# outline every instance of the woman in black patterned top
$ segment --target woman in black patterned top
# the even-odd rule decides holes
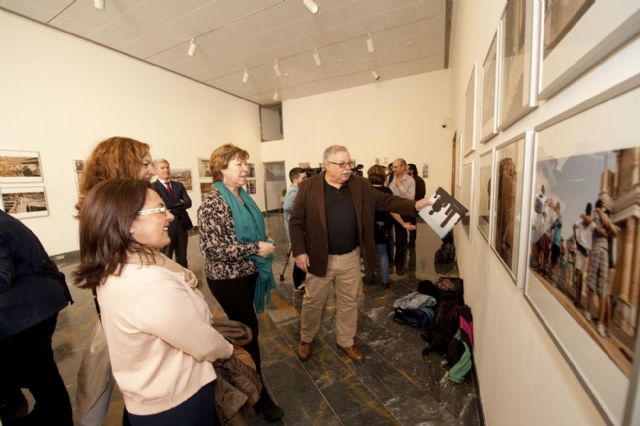
[[[271,258],[275,248],[274,243],[266,238],[264,220],[260,210],[253,200],[242,187],[246,184],[248,169],[246,162],[249,156],[247,151],[227,143],[213,151],[209,163],[214,182],[213,189],[205,198],[198,211],[198,219],[200,238],[200,248],[205,258],[205,272],[210,290],[221,306],[229,319],[241,322],[250,327],[253,333],[253,340],[244,347],[250,354],[256,363],[257,371],[261,376],[260,353],[258,342],[258,321],[255,310],[261,313],[271,288],[275,287],[271,266]],[[283,410],[274,403],[264,386],[259,400],[255,406],[256,411],[261,412],[264,418],[270,421],[279,420],[284,414]]]

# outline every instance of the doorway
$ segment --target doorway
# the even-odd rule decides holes
[[[267,212],[280,212],[282,208],[283,202],[287,186],[286,181],[285,164],[283,160],[279,162],[264,162],[265,180],[265,208]]]

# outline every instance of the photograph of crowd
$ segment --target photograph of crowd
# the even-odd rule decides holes
[[[38,152],[18,151],[8,151],[0,150],[0,182],[8,183],[19,182],[33,182],[42,181],[42,169]]]
[[[638,176],[640,172],[640,147],[629,148],[561,158],[545,158],[543,151],[539,151],[535,171],[535,185],[532,206],[529,266],[536,276],[621,369],[628,376],[634,356],[634,347],[637,330],[640,293],[640,228],[638,224],[640,201],[638,194]]]
[[[48,210],[44,187],[34,187],[32,188],[3,188],[2,193],[2,200],[3,210],[7,213],[19,218],[24,218],[48,215]]]

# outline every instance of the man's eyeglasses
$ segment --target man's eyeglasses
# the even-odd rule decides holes
[[[160,207],[145,209],[141,210],[137,212],[137,215],[141,216],[148,215],[156,213],[167,213],[167,209],[164,205]]]
[[[336,165],[340,167],[342,169],[351,168],[355,167],[355,161],[343,162],[339,163],[330,161],[326,161],[326,163]]]

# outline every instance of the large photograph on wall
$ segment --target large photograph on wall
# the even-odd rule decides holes
[[[640,1],[615,1],[611,2],[590,0],[567,0],[559,1],[545,0],[541,9],[540,41],[541,49],[538,83],[539,99],[547,99],[577,79],[581,74],[590,69],[609,53],[615,50],[640,31]]]
[[[533,41],[534,31],[538,29],[534,24],[534,20],[537,16],[536,11],[539,6],[538,2],[526,1],[508,1],[501,20],[501,28],[499,33],[501,37],[500,64],[499,128],[503,130],[518,120],[534,108],[536,100],[535,81],[536,74],[534,45]]]
[[[520,241],[522,221],[523,189],[525,178],[525,157],[527,145],[524,134],[522,136],[497,147],[495,157],[496,178],[494,223],[492,237],[492,245],[501,260],[515,281],[517,277],[520,255]]]
[[[462,145],[463,149],[462,152],[465,157],[475,151],[476,147],[476,136],[475,132],[476,126],[475,118],[476,98],[476,66],[474,65],[471,75],[469,79],[465,95],[464,128],[464,132],[462,136]]]
[[[478,229],[488,242],[491,234],[490,233],[492,193],[492,174],[493,150],[490,150],[481,155],[479,162],[479,175],[478,180],[479,186],[477,192],[479,196],[478,205]]]
[[[630,380],[637,381],[632,375],[638,330],[638,314],[640,306],[640,120],[636,119],[640,106],[640,77],[636,77],[538,127],[533,173],[530,215],[527,278],[525,295],[607,420],[615,424],[622,423]]]
[[[172,180],[177,181],[182,183],[187,191],[191,191],[193,188],[192,178],[192,174],[191,169],[182,169],[178,168],[176,169],[171,169],[170,178]]]
[[[480,140],[483,144],[497,134],[496,117],[497,106],[496,104],[497,98],[496,94],[498,85],[497,48],[497,32],[493,37],[482,67],[482,88],[480,112]]]
[[[0,150],[0,183],[22,183],[43,182],[42,169],[39,153],[35,151]]]

